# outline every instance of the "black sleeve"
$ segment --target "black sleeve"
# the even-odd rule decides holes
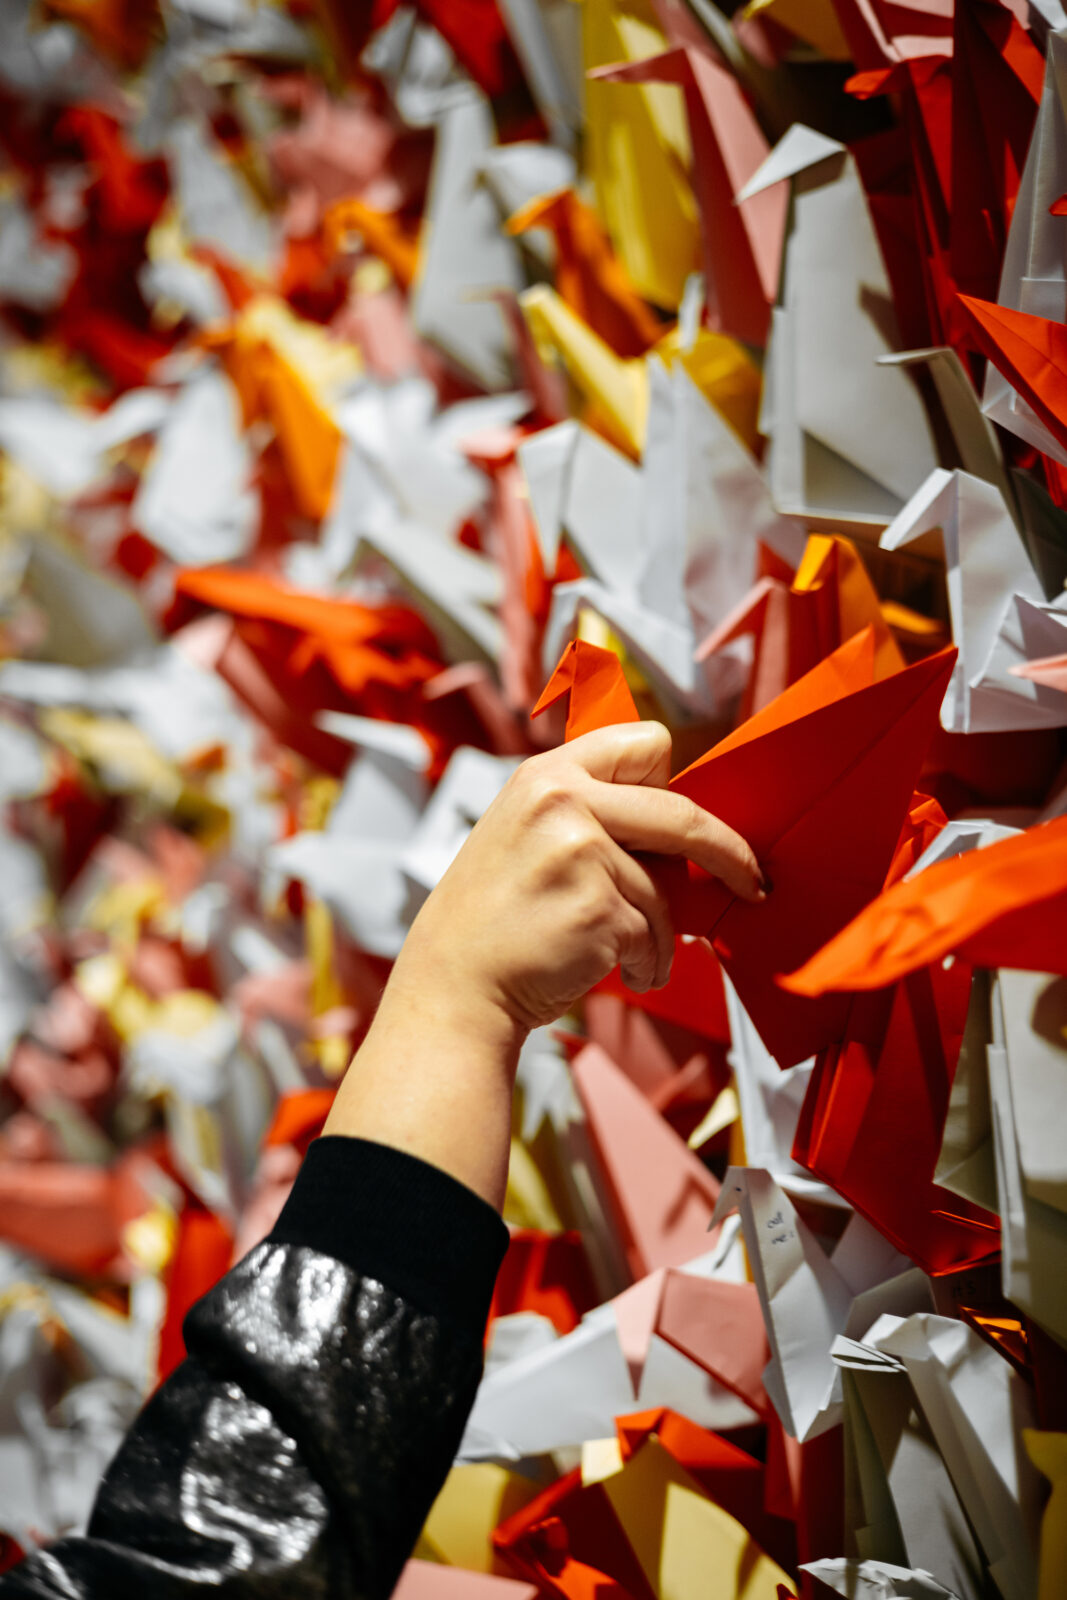
[[[507,1245],[507,1229],[491,1206],[449,1175],[409,1155],[368,1141],[333,1136],[314,1142],[275,1230],[193,1308],[184,1324],[188,1358],[144,1407],[105,1476],[85,1538],[66,1538],[31,1556],[0,1581],[0,1600],[175,1600],[220,1592],[232,1600],[378,1600],[390,1594],[455,1454],[481,1373],[483,1332],[495,1277]]]

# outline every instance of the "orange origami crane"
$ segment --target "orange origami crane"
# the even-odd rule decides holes
[[[203,343],[217,352],[240,397],[246,427],[259,418],[266,418],[274,429],[297,506],[303,514],[317,520],[325,516],[330,507],[341,448],[341,433],[313,393],[303,375],[268,341],[237,323],[233,327],[205,333]]]
[[[755,658],[741,709],[741,721],[758,711],[841,644],[868,625],[874,628],[876,677],[885,677],[903,668],[906,662],[886,621],[885,611],[855,547],[846,538],[811,534],[800,565],[790,582],[768,574],[760,579],[738,607],[702,641],[696,657],[703,661],[729,642],[746,635],[755,635]]]
[[[692,864],[668,863],[664,878],[677,932],[707,934],[767,1047],[783,1067],[795,1065],[844,1034],[848,1003],[837,997],[814,1000],[784,991],[775,975],[794,971],[879,893],[891,864],[926,750],[933,734],[956,652],[949,648],[874,683],[875,640],[870,627],[854,637],[672,781],[672,786],[721,818],[749,841],[774,889],[766,904],[744,903]],[[601,661],[596,675],[577,673],[569,651],[541,697],[540,707],[571,691],[568,731],[602,725],[625,700],[621,668]]]
[[[978,347],[1029,405],[1061,446],[1067,449],[1067,327],[1060,323],[961,294],[959,299]]]
[[[696,1564],[722,1574],[722,1592],[769,1600],[784,1587],[780,1561],[792,1566],[795,1547],[790,1522],[764,1510],[766,1467],[737,1445],[664,1407],[615,1419],[617,1439],[607,1448],[603,1474],[584,1480],[581,1467],[560,1478],[496,1528],[492,1545],[509,1569],[537,1584],[539,1592],[569,1600],[655,1600],[656,1595],[689,1593],[683,1578]]]
[[[418,241],[408,232],[395,214],[378,210],[357,197],[351,196],[333,203],[324,215],[324,231],[328,249],[335,255],[346,248],[353,233],[359,237],[367,249],[387,265],[399,283],[408,290],[416,275],[418,263]]]
[[[568,646],[531,713],[535,717],[569,694],[564,738],[568,741],[601,727],[640,720],[618,659],[611,651],[581,640],[573,640]]]
[[[785,989],[798,996],[822,996],[831,991],[879,989],[952,954],[977,965],[1067,974],[1067,817],[1062,817],[999,842],[934,865],[916,877],[889,888],[795,972],[780,981]]]
[[[633,287],[595,210],[569,188],[533,199],[513,215],[506,226],[509,234],[519,236],[534,228],[548,228],[557,246],[556,286],[562,298],[621,358],[641,357],[660,337],[663,330],[657,318]]]
[[[459,696],[433,700],[422,692],[443,667],[433,635],[420,615],[400,603],[368,605],[345,598],[324,597],[292,586],[260,572],[214,567],[178,570],[175,580],[175,595],[210,606],[234,618],[233,630],[213,664],[234,691],[281,740],[330,772],[343,771],[351,752],[344,742],[319,728],[313,718],[324,709],[354,711],[392,721],[408,721],[423,729],[434,752],[434,770],[439,773],[452,748],[459,743],[483,744],[485,736],[474,716],[455,704]]]
[[[803,1103],[792,1153],[793,1159],[825,1181],[930,1275],[985,1263],[999,1246],[997,1218],[934,1182],[949,1099],[968,1008],[971,968],[959,961],[947,971],[937,967],[919,972],[903,982],[851,1000],[842,1037],[819,1053]],[[889,882],[898,883],[944,826],[945,818],[937,802],[916,794],[890,867]]]
[[[615,1419],[621,1457],[627,1462],[650,1436],[655,1438],[713,1501],[736,1518],[774,1559],[790,1569],[796,1562],[795,1534],[790,1520],[768,1512],[765,1485],[766,1467],[734,1443],[665,1406]]]

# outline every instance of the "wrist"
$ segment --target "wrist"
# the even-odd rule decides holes
[[[382,998],[376,1021],[388,1025],[390,1031],[410,1029],[424,1039],[429,1031],[437,1050],[459,1049],[469,1057],[498,1062],[513,1073],[530,1027],[514,1015],[492,984],[449,956],[422,944],[414,929],[396,962]]]

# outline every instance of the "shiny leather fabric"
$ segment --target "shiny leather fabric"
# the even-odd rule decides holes
[[[482,1370],[482,1346],[469,1327],[429,1314],[371,1277],[309,1247],[265,1241],[192,1310],[185,1326],[189,1357],[147,1404],[112,1464],[100,1489],[87,1537],[63,1539],[0,1579],[0,1599],[99,1600],[175,1600],[206,1593],[238,1600],[377,1600],[390,1594],[454,1457]]]

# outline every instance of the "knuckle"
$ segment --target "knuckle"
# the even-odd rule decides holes
[[[712,843],[714,834],[709,815],[692,800],[684,799],[682,804],[677,808],[676,823],[683,845],[687,846]]]
[[[585,883],[575,897],[573,914],[576,927],[592,937],[603,934],[615,935],[613,902],[607,882],[599,882],[594,878]]]
[[[556,762],[539,764],[541,758],[533,757],[524,765],[516,776],[523,775],[521,791],[526,809],[532,820],[555,816],[575,805],[575,786],[568,772]]]
[[[597,824],[591,819],[582,817],[573,819],[568,827],[566,841],[568,852],[577,865],[585,865],[600,859],[603,843],[603,835]]]
[[[589,877],[589,868],[598,863],[601,854],[602,838],[594,822],[577,813],[571,814],[555,814],[547,831],[543,851],[545,870],[552,881]]]
[[[621,958],[625,957],[628,963],[639,966],[646,962],[651,952],[654,961],[654,949],[645,917],[628,906],[621,908],[615,924],[615,931]]]

